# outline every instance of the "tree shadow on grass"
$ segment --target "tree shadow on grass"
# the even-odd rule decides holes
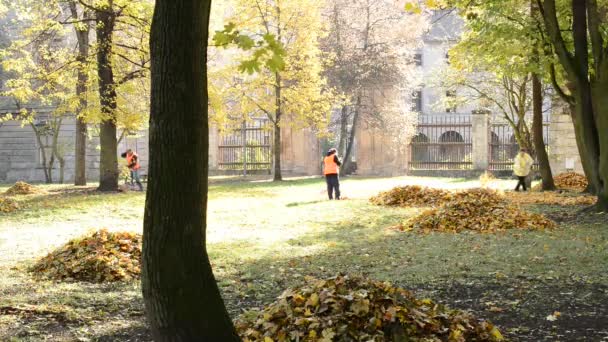
[[[325,200],[316,200],[312,201],[308,201],[294,202],[288,203],[287,202],[286,207],[294,207],[307,205],[316,204],[327,201]]]
[[[363,275],[378,280],[387,281],[414,291],[421,298],[432,298],[455,308],[470,310],[478,317],[488,319],[497,324],[505,335],[513,341],[552,341],[557,340],[580,341],[599,340],[608,337],[608,288],[602,278],[588,279],[567,275],[579,271],[585,274],[597,274],[602,265],[590,265],[581,270],[584,259],[579,253],[564,254],[561,245],[572,245],[571,238],[578,235],[551,235],[547,232],[512,232],[494,235],[471,233],[455,234],[441,233],[425,235],[414,233],[405,233],[387,229],[385,221],[367,222],[365,216],[354,216],[352,220],[289,240],[285,244],[283,253],[276,250],[260,251],[259,257],[240,260],[231,255],[232,261],[222,257],[222,251],[214,250],[212,259],[219,259],[223,269],[218,278],[229,311],[234,317],[245,309],[265,305],[273,301],[285,288],[304,285],[306,275],[325,279],[338,273]],[[590,248],[588,258],[599,258],[603,252]],[[547,320],[547,316],[559,311],[557,321]],[[539,246],[546,246],[540,258],[536,254]],[[225,245],[222,250],[245,247]]]
[[[122,328],[105,333],[97,336],[93,338],[93,341],[100,342],[113,342],[117,341],[134,342],[149,342],[153,341],[152,337],[148,328],[144,325],[133,325],[128,327]]]

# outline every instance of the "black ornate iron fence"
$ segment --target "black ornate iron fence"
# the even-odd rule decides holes
[[[408,166],[412,170],[467,170],[472,169],[472,129],[471,118],[468,116],[420,116],[417,130],[417,134],[412,140],[410,146],[410,158]]]
[[[226,171],[239,171],[246,175],[249,172],[266,172],[270,173],[272,165],[272,131],[270,127],[270,120],[261,118],[250,119],[231,129],[220,137],[220,142],[218,146],[218,169]]]
[[[519,150],[519,145],[516,140],[513,129],[508,123],[500,122],[493,122],[490,126],[490,131],[489,170],[495,171],[512,170],[514,159]],[[547,148],[549,147],[548,143],[549,139],[549,123],[543,123],[543,139]],[[533,168],[538,168],[536,161]]]

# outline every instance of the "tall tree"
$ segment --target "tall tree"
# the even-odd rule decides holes
[[[239,17],[231,18],[239,29],[254,36],[261,36],[267,40],[271,37],[284,49],[283,61],[273,54],[266,68],[260,69],[255,59],[250,59],[251,55],[255,56],[259,51],[239,53],[241,57],[249,59],[239,67],[251,72],[259,71],[254,75],[225,81],[232,85],[225,101],[228,115],[241,119],[245,116],[265,116],[271,121],[274,136],[273,147],[273,177],[276,182],[282,180],[281,161],[281,128],[288,125],[298,129],[310,127],[322,132],[325,128],[333,96],[321,74],[322,70],[321,55],[319,48],[319,38],[323,33],[321,13],[324,0],[307,0],[303,1],[289,0],[274,1],[268,0],[236,0],[235,12],[239,13]],[[252,46],[253,40],[249,39]]]
[[[43,172],[47,183],[54,182],[53,172],[55,168],[55,162],[59,162],[59,181],[63,183],[65,164],[65,140],[58,137],[64,120],[75,108],[72,90],[75,84],[75,80],[70,73],[62,73],[62,69],[70,67],[72,62],[70,49],[65,40],[67,33],[61,25],[54,25],[54,11],[44,6],[26,6],[32,4],[21,2],[12,2],[9,7],[17,16],[13,24],[23,29],[12,35],[10,44],[1,50],[3,58],[2,67],[7,76],[5,80],[3,95],[10,97],[15,104],[17,115],[5,115],[0,120],[8,120],[15,119],[32,128],[39,148]]]
[[[330,84],[342,97],[334,113],[333,130],[338,136],[338,147],[345,161],[340,173],[351,171],[350,162],[356,134],[363,123],[382,128],[385,133],[398,139],[408,132],[407,125],[413,123],[411,107],[408,103],[412,91],[417,87],[415,58],[415,52],[427,25],[427,19],[425,15],[406,13],[395,1],[385,0],[376,1],[368,0],[337,0],[331,2],[326,11],[326,20],[329,24],[329,34],[323,40],[322,48],[326,55],[326,74]],[[394,145],[404,145],[403,141]]]
[[[96,62],[99,106],[98,111],[100,146],[100,160],[99,191],[114,191],[118,189],[118,178],[119,174],[117,155],[119,118],[121,114],[119,107],[119,89],[134,80],[145,77],[149,68],[149,59],[146,45],[150,22],[151,8],[151,2],[144,0],[131,1],[125,0],[80,0],[79,2],[94,18],[96,26]]]
[[[87,123],[102,124],[102,132],[107,132],[108,123],[122,130],[121,137],[126,132],[140,130],[147,116],[148,101],[141,89],[147,88],[146,79],[149,58],[147,44],[149,26],[153,5],[147,0],[128,1],[124,0],[100,1],[74,0],[51,0],[42,2],[35,0],[14,0],[9,3],[11,9],[17,14],[20,37],[3,51],[5,57],[4,64],[10,62],[13,78],[13,91],[23,108],[29,108],[36,104],[24,100],[27,95],[37,93],[43,78],[37,77],[35,83],[31,74],[40,68],[44,63],[34,63],[33,67],[23,67],[29,64],[32,56],[48,56],[57,47],[63,47],[62,55],[46,59],[52,66],[44,80],[48,85],[44,89],[48,94],[51,89],[55,96],[45,96],[45,102],[51,107],[68,108],[77,118],[77,132],[75,142],[76,172],[75,183],[82,184],[86,183],[85,166]],[[117,140],[115,131],[113,139],[111,134],[101,134],[102,165],[115,162],[117,152],[111,141]],[[89,45],[89,33],[91,24],[101,20],[112,19],[116,21],[95,25],[101,39],[112,38],[112,44],[97,43],[94,51]],[[29,51],[44,39],[53,39],[45,45],[55,48],[35,55]],[[69,38],[69,31],[75,32],[78,49],[67,49],[67,45],[75,40]],[[91,54],[103,55],[102,61],[107,63],[98,64]],[[111,168],[102,168],[101,177],[108,172],[118,173]],[[108,70],[112,70],[114,81],[108,85]],[[101,74],[93,71],[101,66]],[[107,185],[108,191],[116,188]],[[55,157],[61,164],[63,159]],[[106,186],[102,181],[102,189]],[[64,100],[58,101],[59,96]]]
[[[465,88],[477,95],[484,97],[494,103],[494,108],[501,112],[514,131],[518,145],[531,149],[538,160],[544,190],[554,189],[551,168],[543,138],[543,106],[547,92],[542,84],[544,79],[548,80],[549,75],[547,66],[552,59],[540,53],[544,41],[542,32],[537,25],[538,18],[529,0],[511,0],[503,2],[499,5],[495,2],[472,2],[455,0],[451,4],[457,7],[466,25],[466,29],[461,40],[450,52],[450,68],[462,71],[469,77],[463,77]],[[520,84],[516,87],[504,86],[509,83]],[[526,101],[512,101],[519,98]]]
[[[599,3],[595,0],[563,1],[558,4],[563,7],[557,8],[556,0],[537,0],[538,4],[550,42],[569,83],[574,107],[573,120],[575,124],[575,131],[585,152],[581,157],[586,159],[590,180],[599,198],[595,209],[608,212],[608,96],[608,47],[606,43],[606,2]],[[558,12],[567,13],[572,19],[560,22]]]
[[[76,95],[80,100],[76,115],[75,148],[75,162],[74,185],[86,185],[87,181],[86,174],[86,156],[87,134],[87,126],[86,119],[82,113],[87,106],[87,100],[86,96],[89,77],[87,68],[89,55],[89,38],[91,25],[90,24],[89,12],[83,7],[78,4],[76,0],[70,0],[68,4],[72,20],[74,21],[74,30],[78,44],[78,51],[77,55],[78,67],[77,76]]]
[[[142,286],[147,315],[155,341],[239,341],[223,302],[212,271],[205,244],[206,240],[208,149],[207,40],[211,0],[156,0],[151,36],[152,78],[150,119],[150,153],[149,180],[144,219]]]

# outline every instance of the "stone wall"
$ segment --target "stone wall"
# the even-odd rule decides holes
[[[571,170],[582,174],[584,173],[581,162],[575,136],[574,128],[570,114],[566,111],[553,113],[550,126],[549,135],[549,157],[552,170],[554,175]]]
[[[32,128],[28,125],[22,126],[20,122],[14,121],[0,123],[0,182],[9,183],[21,180],[32,182],[44,182],[45,180],[42,164],[41,151],[38,145],[37,140]],[[75,118],[65,118],[60,130],[59,139],[59,148],[64,150],[65,161],[64,178],[64,183],[73,183],[75,162],[74,155],[75,127]],[[143,174],[147,174],[148,156],[147,136],[143,133],[138,135],[125,137],[118,146],[118,155],[130,148],[139,154]],[[88,139],[86,162],[86,172],[88,181],[97,181],[99,176],[99,143],[98,138],[94,137],[94,127],[91,127],[92,138]],[[56,183],[59,179],[59,166],[56,161],[53,171],[53,179]],[[47,149],[47,156],[50,156],[50,149]]]
[[[409,147],[394,143],[393,139],[385,135],[382,130],[363,124],[360,130],[356,134],[356,149],[355,153],[357,166],[357,175],[370,176],[397,176],[406,174],[407,170],[408,155]]]
[[[281,127],[281,134],[282,138],[281,143],[281,168],[285,175],[321,175],[321,163],[324,151],[321,152],[320,141],[316,134],[311,129],[298,129],[287,126]]]

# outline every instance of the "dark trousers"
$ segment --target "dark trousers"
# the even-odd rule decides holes
[[[134,180],[135,182],[138,186],[140,191],[143,191],[143,186],[140,179],[139,170],[130,170],[131,180],[131,185],[133,185]]]
[[[328,196],[330,200],[334,199],[333,194],[335,190],[335,198],[339,200],[340,199],[339,180],[338,174],[329,174],[325,175],[327,186]]]
[[[516,185],[515,191],[519,191],[521,185],[522,187],[523,185],[523,190],[526,191],[527,191],[526,182],[526,177],[524,176],[517,176],[518,180],[517,187]]]

